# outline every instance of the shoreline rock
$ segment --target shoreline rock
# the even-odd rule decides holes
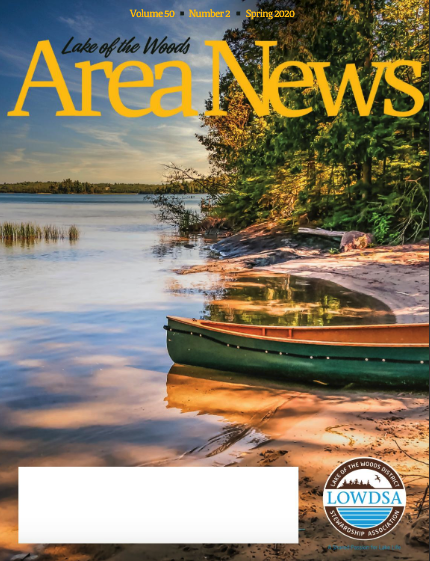
[[[364,249],[370,246],[374,242],[374,238],[372,234],[355,231],[344,232],[340,244],[340,252],[347,252],[356,249]]]

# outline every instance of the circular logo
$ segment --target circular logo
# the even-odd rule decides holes
[[[378,538],[387,534],[393,530],[402,518],[406,504],[406,491],[403,483],[396,471],[387,464],[375,458],[359,457],[346,462],[337,467],[328,478],[324,490],[323,497],[325,512],[330,522],[340,533],[351,538],[361,540],[370,540]]]

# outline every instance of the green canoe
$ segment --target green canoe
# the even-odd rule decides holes
[[[429,324],[328,327],[285,327],[242,325],[173,317],[168,317],[167,334],[167,346],[170,357],[175,363],[210,368],[225,371],[280,377],[296,382],[316,381],[339,385],[351,383],[369,383],[376,385],[403,386],[407,389],[428,387],[429,345]]]

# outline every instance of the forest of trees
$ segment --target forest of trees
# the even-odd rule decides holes
[[[267,11],[295,9],[295,18],[245,20],[241,28],[228,30],[224,37],[257,93],[261,93],[261,47],[255,47],[255,40],[277,40],[279,46],[271,48],[271,71],[286,60],[330,62],[331,95],[335,99],[347,63],[356,64],[364,95],[367,100],[375,72],[372,62],[410,60],[422,62],[422,78],[414,78],[410,68],[400,67],[395,74],[422,91],[425,97],[424,109],[412,117],[394,117],[383,114],[384,98],[391,97],[396,110],[405,111],[414,104],[410,97],[395,90],[381,80],[370,116],[359,116],[353,93],[348,85],[338,116],[328,117],[316,83],[310,88],[281,88],[280,93],[284,105],[295,109],[312,107],[313,111],[300,118],[286,118],[273,111],[267,117],[257,117],[230,70],[221,79],[221,108],[229,111],[228,116],[218,117],[200,115],[205,132],[197,137],[208,151],[211,173],[207,176],[175,167],[171,176],[172,184],[191,179],[203,185],[211,198],[206,210],[213,216],[223,217],[236,229],[261,221],[276,220],[292,227],[304,222],[332,229],[345,230],[355,229],[373,232],[378,243],[398,243],[428,237],[428,0],[274,0],[259,2],[257,9]],[[283,81],[301,80],[301,72],[290,69],[282,74]],[[206,105],[210,110],[212,101],[208,99]]]

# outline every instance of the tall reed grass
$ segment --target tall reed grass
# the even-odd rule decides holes
[[[69,239],[71,241],[76,241],[78,240],[80,236],[80,232],[76,225],[71,225],[68,231]]]
[[[80,235],[79,229],[74,224],[68,228],[60,227],[53,225],[46,225],[42,227],[31,223],[20,223],[4,222],[0,224],[0,241],[7,242],[33,242],[42,240],[49,241],[55,241],[67,239],[74,241],[78,240]]]

